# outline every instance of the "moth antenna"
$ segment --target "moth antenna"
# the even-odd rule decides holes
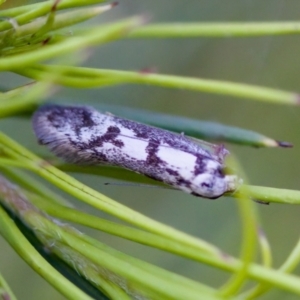
[[[131,187],[135,187],[152,188],[158,188],[170,190],[174,190],[178,191],[178,189],[172,187],[166,186],[162,186],[147,184],[129,183],[123,183],[111,182],[107,182],[103,184],[105,185],[120,186]]]

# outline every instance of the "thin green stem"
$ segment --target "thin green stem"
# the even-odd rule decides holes
[[[300,239],[299,239],[296,245],[293,249],[292,251],[285,261],[279,269],[281,271],[285,273],[289,273],[293,271],[299,264],[300,260]],[[273,287],[269,284],[259,284],[258,286],[243,294],[237,299],[254,299],[261,295],[265,293]]]
[[[36,170],[35,169],[35,167],[30,164],[23,161],[22,162],[14,160],[15,159],[1,158],[0,159],[0,164],[1,168],[3,166],[8,167],[8,166],[12,167],[16,167],[28,169],[32,171]]]
[[[16,296],[14,294],[9,286],[1,274],[0,272],[0,298],[5,300],[6,299],[13,300],[17,300]]]
[[[74,285],[51,266],[47,263],[44,259],[34,248],[18,229],[15,223],[0,206],[0,233],[6,240],[23,259],[33,269],[44,278],[56,289],[64,296],[69,299],[73,299],[92,300],[92,298],[87,295]]]
[[[46,32],[50,31],[54,31],[60,29],[85,21],[98,15],[112,8],[112,5],[102,5],[104,6],[92,7],[80,9],[74,11],[62,13],[55,16],[55,19],[51,25]],[[30,23],[26,24],[22,26],[18,27],[16,34],[18,40],[23,37],[29,35],[36,34],[39,29],[45,25],[47,18],[46,17],[42,18],[36,19]],[[3,38],[9,31],[0,31],[0,37]],[[19,41],[15,41],[16,43]],[[14,29],[9,29],[12,30]]]
[[[108,233],[117,235],[134,241],[161,249],[179,255],[215,266],[231,272],[239,272],[240,268],[242,265],[233,260],[231,257],[226,257],[219,259],[209,257],[198,251],[182,245],[177,242],[168,241],[166,238],[162,238],[142,231],[99,219],[99,218],[70,209],[44,202],[28,194],[31,200],[37,205],[51,215],[57,217],[97,229],[102,230]],[[261,269],[255,272],[258,265],[251,264],[250,268],[248,269],[248,273],[253,279],[265,281],[270,274],[264,275],[260,276]],[[270,279],[274,281],[274,278]]]
[[[64,40],[59,43],[50,45],[25,53],[10,57],[0,58],[0,71],[24,68],[34,63],[61,55],[65,54],[91,46],[109,42],[120,38],[127,35],[130,30],[137,26],[141,25],[145,20],[141,17],[137,17],[106,25],[96,26],[83,36],[70,37],[69,39]]]
[[[249,23],[245,22],[237,22],[233,23],[227,22],[205,23],[201,22],[197,23],[163,23],[151,24],[135,30],[129,34],[128,38],[175,38],[208,37],[223,37],[227,38],[246,37],[277,35],[283,35],[300,34],[300,23],[296,21],[292,22],[253,22]]]
[[[2,95],[0,105],[0,118],[6,117],[14,114],[20,111],[25,110],[37,103],[41,102],[44,98],[51,95],[55,90],[55,89],[50,82],[40,82],[35,85],[31,86],[26,86],[19,88],[17,92],[11,93],[6,93]]]
[[[247,195],[247,190],[245,189],[243,194],[240,194],[237,198],[238,208],[239,206],[240,217],[242,224],[242,243],[241,256],[242,268],[235,274],[230,279],[220,290],[221,295],[226,296],[224,297],[232,296],[237,293],[244,283],[248,277],[249,269],[254,257],[256,250],[257,241],[256,230],[258,226],[258,213],[255,208],[253,201],[251,201]],[[230,167],[240,172],[243,179],[247,182],[247,178],[243,171],[243,169],[236,158],[232,156],[227,162]]]
[[[53,202],[53,204],[58,204],[64,207],[72,207],[71,203],[44,185],[39,181],[35,179],[27,172],[26,173],[20,170],[14,169],[15,168],[6,167],[0,163],[0,172],[10,179],[13,182],[17,184],[25,190],[35,194],[46,203]]]
[[[32,19],[36,19],[49,13],[53,7],[55,1],[44,1],[44,2],[28,5],[26,5],[15,8],[4,10],[0,12],[0,17],[8,17],[15,18],[15,21],[20,25],[30,22]],[[104,0],[87,0],[83,1],[77,0],[61,0],[56,7],[56,10],[71,8],[90,5],[92,4],[96,4],[104,2]],[[2,22],[0,25],[0,31],[6,30],[11,28],[11,24],[7,22]]]
[[[256,200],[267,203],[271,203],[292,204],[300,204],[300,191],[296,190],[283,189],[267,187],[255,186],[248,186],[247,189],[248,194],[251,199]],[[241,190],[236,192],[236,193],[231,196],[238,197],[241,192],[242,194],[242,188]]]
[[[128,208],[118,204],[83,185],[77,181],[73,180],[67,176],[64,176],[52,167],[45,167],[41,161],[31,153],[27,150],[1,134],[0,139],[3,144],[11,149],[18,155],[20,160],[30,161],[40,168],[36,172],[45,178],[49,180],[59,187],[73,195],[77,198],[91,204],[100,209],[104,207],[107,211],[111,211],[113,215],[120,217],[124,220],[153,232],[157,232],[157,234],[168,237],[173,240],[199,250],[199,256],[202,252],[202,261],[213,266],[229,271],[237,271],[243,266],[239,262],[230,257],[222,255],[219,251],[215,251],[213,247],[202,243],[200,240],[193,238],[145,217],[139,214],[133,212],[132,214],[128,213]],[[290,275],[286,275],[274,270],[269,270],[257,265],[251,264],[248,271],[249,277],[263,282],[267,282],[278,287],[285,289],[300,295],[300,283],[299,279]],[[119,207],[126,213],[119,213]]]
[[[121,261],[114,260],[117,258],[105,252],[98,253],[99,249],[82,241],[80,243],[75,236],[64,232],[57,234],[62,239],[61,241],[91,260],[98,264],[132,280],[137,283],[143,285],[141,278],[147,278],[147,285],[155,287],[155,290],[165,295],[166,290],[173,294],[174,299],[182,299],[197,298],[192,290],[188,297],[182,295],[183,289],[176,290],[172,285],[172,291],[165,287],[163,288],[155,277],[150,279],[149,272],[143,273],[140,269],[138,273],[140,277],[136,277],[136,270],[128,260],[124,265],[120,262],[125,260],[120,257]],[[296,294],[300,295],[300,280],[296,276],[284,274],[280,272],[262,267],[258,265],[251,264],[249,267],[249,276],[257,278],[262,281],[271,283],[277,287],[285,289]],[[239,263],[239,268],[242,266]],[[128,269],[130,269],[128,273]]]
[[[221,299],[217,295],[209,294],[210,289],[204,289],[202,285],[189,279],[183,277],[169,272],[136,259],[114,250],[106,246],[101,243],[74,231],[68,231],[44,218],[40,216],[41,220],[36,217],[28,220],[33,222],[29,225],[35,229],[36,224],[43,224],[38,228],[39,236],[43,239],[51,241],[54,238],[58,242],[62,243],[83,256],[87,260],[89,260],[93,263],[104,268],[120,277],[125,279],[126,284],[133,285],[137,284],[146,290],[169,299],[195,299],[206,291],[206,295],[207,299]],[[61,246],[54,246],[53,251],[59,254]],[[113,278],[108,275],[109,280]],[[118,278],[115,283],[119,282]]]
[[[89,88],[103,85],[103,80],[112,80],[112,84],[128,83],[129,84],[142,84],[158,86],[169,88],[183,89],[231,96],[275,103],[294,105],[299,105],[299,96],[295,93],[287,92],[275,89],[249,85],[247,84],[197,78],[168,75],[154,74],[144,74],[140,72],[133,72],[113,70],[98,69],[47,65],[39,65],[37,66],[15,70],[16,73],[38,80],[44,76],[44,72],[55,73],[59,71],[61,75],[55,78],[55,82],[60,84],[77,88]],[[1,67],[1,59],[0,61],[0,69]]]
[[[104,195],[84,185],[80,182],[62,172],[40,159],[23,147],[10,139],[2,133],[0,133],[0,142],[7,147],[9,152],[14,152],[14,156],[20,161],[24,161],[32,164],[35,168],[34,172],[66,192],[78,199],[94,207],[119,218],[132,224],[163,236],[166,236],[187,245],[194,247],[200,251],[213,253],[218,256],[220,255],[219,251],[204,241],[200,240],[176,230],[168,226],[164,225],[126,207]]]
[[[95,216],[70,208],[64,207],[60,205],[46,201],[41,197],[25,192],[30,201],[38,207],[52,216],[68,221],[93,228],[111,234],[142,244],[153,247],[197,261],[201,261],[203,256],[199,254],[199,250],[183,245],[177,241],[172,240],[167,237],[163,237],[157,234],[151,233],[145,231],[105,220]],[[219,250],[220,254],[221,250]]]

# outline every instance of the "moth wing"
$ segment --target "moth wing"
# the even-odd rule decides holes
[[[189,136],[185,136],[189,139],[200,146],[206,150],[219,161],[222,163],[227,155],[229,154],[229,151],[225,148],[223,144],[215,144]]]

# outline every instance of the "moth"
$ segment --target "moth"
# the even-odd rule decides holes
[[[235,175],[226,174],[225,170],[224,159],[229,152],[222,146],[211,145],[213,150],[208,150],[197,141],[186,136],[119,117],[106,113],[102,113],[89,106],[74,106],[44,105],[33,114],[33,129],[40,144],[45,145],[57,156],[69,163],[95,165],[108,164],[125,168],[165,183],[175,188],[200,197],[215,199],[226,193],[235,191],[241,180]]]

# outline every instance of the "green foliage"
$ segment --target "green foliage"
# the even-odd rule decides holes
[[[300,296],[300,279],[290,274],[299,262],[300,250],[297,245],[280,269],[272,268],[272,255],[267,239],[261,231],[259,217],[252,199],[267,203],[272,202],[290,204],[300,204],[300,191],[243,185],[232,197],[236,198],[243,229],[241,256],[237,258],[226,253],[216,246],[147,217],[90,188],[65,172],[80,172],[135,182],[154,183],[139,175],[112,167],[82,167],[66,165],[54,160],[50,163],[1,132],[0,137],[0,233],[23,260],[68,299],[172,299],[253,299],[275,287]],[[297,105],[300,99],[295,93],[238,83],[170,75],[77,67],[83,62],[88,49],[121,39],[152,38],[174,38],[203,37],[280,35],[298,33],[300,26],[296,23],[204,24],[199,23],[187,24],[174,23],[145,25],[147,19],[139,16],[106,24],[92,26],[74,30],[72,35],[65,35],[64,28],[82,22],[107,11],[115,5],[97,5],[104,1],[47,1],[2,11],[0,16],[7,18],[0,23],[0,70],[22,75],[34,81],[29,84],[0,94],[0,118],[10,118],[22,114],[26,117],[43,101],[50,96],[54,97],[59,85],[75,88],[103,87],[124,84],[150,85],[176,89],[184,89],[231,96],[253,100],[292,105]],[[76,223],[171,253],[232,273],[227,283],[219,288],[186,278],[115,250],[67,225],[63,221]],[[219,124],[142,111],[98,105],[103,108],[124,116],[174,131],[183,132],[196,138],[217,139],[240,144],[263,147],[291,146],[255,132]],[[128,225],[111,222],[71,207],[68,201],[35,179],[35,174],[78,200],[128,223]],[[4,300],[8,294],[11,300],[16,298],[1,275],[0,280],[0,294]],[[253,289],[240,291],[248,279],[256,281]],[[253,260],[258,247],[263,261],[259,263]],[[236,170],[241,170],[236,161],[231,161]]]

